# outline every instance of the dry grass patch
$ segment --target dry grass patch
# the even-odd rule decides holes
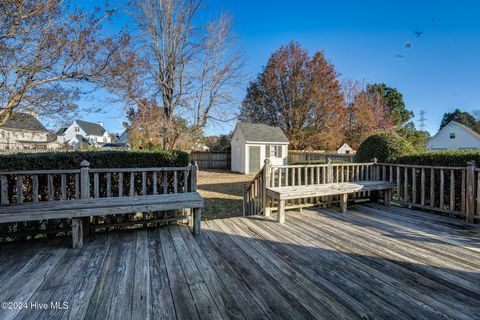
[[[199,171],[197,179],[198,190],[206,202],[203,217],[206,219],[212,219],[229,217],[242,215],[243,189],[244,185],[251,181],[254,175],[246,175],[234,173],[227,171]]]

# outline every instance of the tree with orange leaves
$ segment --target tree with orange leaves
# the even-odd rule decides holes
[[[296,149],[312,148],[317,149],[334,149],[344,140],[343,129],[345,118],[342,89],[333,65],[326,60],[323,52],[317,52],[310,58],[308,52],[297,43],[293,42],[279,48],[276,52],[272,54],[266,66],[256,79],[250,83],[247,89],[247,94],[242,103],[240,119],[247,122],[262,123],[282,128],[289,139],[292,147]]]
[[[344,129],[345,141],[355,149],[368,137],[373,134],[384,131],[388,131],[394,129],[394,122],[389,112],[389,108],[384,98],[376,92],[365,90],[369,86],[364,86],[357,81],[345,81],[343,90],[345,96],[346,120]]]

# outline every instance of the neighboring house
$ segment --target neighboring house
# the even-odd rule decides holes
[[[49,132],[40,122],[35,116],[24,113],[14,112],[8,120],[4,124],[0,125],[0,150],[46,150],[49,146]]]
[[[347,143],[343,143],[337,151],[338,154],[352,154],[356,152],[347,144]]]
[[[344,154],[351,154],[355,153],[355,150],[352,150],[354,149],[347,144],[349,143],[345,143],[341,145],[339,149],[338,147],[337,153]]]
[[[427,150],[453,150],[476,149],[480,149],[480,134],[477,133],[470,128],[460,123],[453,121],[451,121],[427,142],[426,146]]]
[[[288,147],[289,141],[281,129],[277,127],[273,127],[261,124],[237,123],[231,139],[231,171],[247,174],[258,172],[263,166],[265,158],[269,158],[274,165],[282,165],[288,163]]]
[[[120,134],[118,133],[110,133],[111,141],[111,143],[119,143],[120,141],[119,142],[120,138]]]
[[[58,136],[57,138],[59,143],[65,144],[75,149],[79,148],[82,145],[86,144],[90,146],[99,147],[107,143],[111,143],[112,137],[106,130],[101,122],[95,123],[80,120],[76,120],[67,128],[62,128],[57,132]]]
[[[118,142],[121,143],[125,143],[126,145],[129,141],[128,133],[127,130],[125,130],[120,134]]]

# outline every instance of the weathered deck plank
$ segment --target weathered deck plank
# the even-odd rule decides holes
[[[448,308],[448,303],[453,296],[461,301],[469,301],[472,306],[474,301],[469,297],[449,290],[435,279],[429,280],[432,276],[420,268],[417,269],[415,264],[410,265],[405,263],[400,260],[396,261],[382,258],[376,250],[381,250],[381,246],[370,246],[370,241],[364,241],[359,236],[349,237],[345,237],[336,230],[334,228],[330,229],[326,226],[322,226],[322,232],[317,232],[312,225],[304,223],[297,225],[295,220],[290,223],[298,230],[300,229],[306,234],[329,246],[334,250],[347,253],[348,256],[352,258],[351,265],[354,265],[371,275],[395,287],[389,290],[399,290],[403,292],[400,296],[408,295],[417,300],[412,304],[405,304],[408,306],[417,305],[417,308],[411,308],[411,312],[415,313],[420,310],[426,309],[432,311],[432,309],[438,312],[447,312],[457,318],[469,319],[456,310]],[[426,317],[434,316],[434,318],[445,318],[445,315],[440,313]],[[365,244],[369,244],[369,248],[364,250]],[[421,291],[417,288],[421,284]],[[415,314],[411,317],[419,317]]]
[[[68,302],[68,309],[0,310],[0,319],[104,319],[265,319],[270,318],[381,319],[385,318],[406,319],[480,319],[480,228],[447,218],[394,207],[387,208],[373,204],[351,206],[348,215],[325,209],[287,212],[285,225],[276,224],[271,218],[234,218],[204,222],[202,235],[194,238],[187,226],[181,225],[152,229],[99,234],[86,239],[83,249],[68,249],[68,239],[39,240],[17,244],[0,244],[0,301]]]

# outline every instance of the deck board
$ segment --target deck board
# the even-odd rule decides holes
[[[352,205],[346,215],[331,209],[317,209],[287,212],[285,225],[263,217],[233,218],[203,222],[201,235],[194,238],[187,226],[177,225],[152,229],[106,233],[87,238],[82,249],[69,249],[69,238],[40,240],[15,244],[0,244],[0,300],[48,303],[52,301],[68,302],[68,310],[0,310],[0,319],[160,319],[265,319],[269,318],[296,319],[360,319],[364,318],[377,319],[480,319],[480,228],[449,218],[396,207],[387,208],[376,204]]]

